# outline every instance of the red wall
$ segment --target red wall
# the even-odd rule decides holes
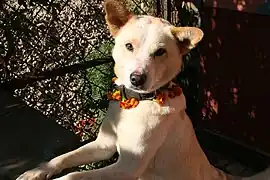
[[[270,14],[270,1],[268,0],[206,0],[205,2],[205,6],[211,7],[226,8],[227,8],[231,10],[235,10],[244,12],[248,12],[266,14]]]
[[[201,94],[203,99],[202,116],[201,125],[207,128],[246,144],[264,151],[270,153],[270,145],[269,141],[270,133],[270,41],[270,16],[264,16],[254,13],[248,13],[217,8],[204,7],[202,15],[202,29],[204,30],[205,36],[200,45],[201,54]],[[224,1],[218,5],[229,7]]]

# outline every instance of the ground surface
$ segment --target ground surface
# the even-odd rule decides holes
[[[204,151],[208,157],[209,161],[216,167],[224,171],[233,175],[240,176],[245,176],[245,177],[253,175],[256,173],[261,171],[268,167],[270,161],[268,156],[259,153],[252,149],[239,144],[231,140],[221,137],[216,134],[210,133],[209,131],[196,128],[196,134],[202,147]]]
[[[59,154],[70,150],[76,148],[79,142],[78,138],[70,132],[58,125],[52,120],[48,119],[34,109],[28,107],[18,99],[13,97],[10,93],[0,89],[0,165],[0,180],[16,179],[14,178],[27,169],[34,167],[38,164]]]

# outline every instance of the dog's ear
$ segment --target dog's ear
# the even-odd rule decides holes
[[[127,8],[124,1],[122,0],[105,0],[104,2],[104,6],[106,14],[105,18],[111,34],[112,34],[113,37],[115,37],[117,33],[120,29],[122,27],[127,23],[129,19],[133,17],[133,15]]]
[[[179,42],[180,46],[180,50],[182,54],[186,54],[187,53],[197,45],[202,39],[204,35],[203,31],[201,29],[194,27],[172,27],[171,30],[172,34],[176,37]]]

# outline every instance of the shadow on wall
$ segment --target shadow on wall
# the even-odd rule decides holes
[[[270,153],[270,145],[264,138],[270,136],[269,126],[270,127],[269,115],[270,99],[270,50],[269,46],[270,38],[269,34],[270,28],[270,16],[265,16],[253,13],[249,13],[217,8],[207,7],[203,9],[202,21],[203,29],[205,33],[205,37],[200,46],[201,52],[201,97],[203,98],[202,111],[202,121],[200,122],[202,126],[250,146],[261,149],[266,152]]]
[[[208,6],[220,8],[225,8],[239,11],[244,12],[261,13],[259,14],[269,15],[270,13],[270,8],[269,4],[270,4],[269,0],[258,0],[254,1],[242,0],[229,0],[231,1],[225,0],[206,0],[205,3],[206,6]]]

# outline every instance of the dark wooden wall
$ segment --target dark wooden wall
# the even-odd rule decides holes
[[[204,5],[210,7],[223,8],[232,10],[236,10],[242,12],[258,13],[266,15],[269,15],[270,13],[270,1],[268,0],[205,0],[205,1]]]
[[[224,1],[223,5],[220,0],[219,8],[214,8],[210,1],[206,2],[202,10],[202,29],[204,30],[205,36],[200,45],[201,57],[201,82],[202,114],[202,118],[199,123],[205,128],[211,130],[249,146],[253,148],[257,148],[270,154],[270,145],[269,141],[270,133],[270,51],[270,16],[254,13],[257,8],[248,4],[249,9],[242,11],[236,11]]]

